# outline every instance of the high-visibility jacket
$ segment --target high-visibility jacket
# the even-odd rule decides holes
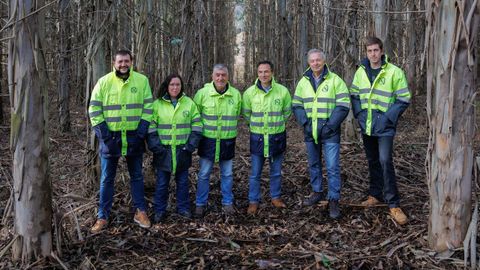
[[[241,93],[236,89],[228,84],[225,92],[221,94],[216,91],[213,82],[204,85],[202,89],[198,90],[194,98],[194,100],[197,105],[201,115],[203,126],[202,139],[199,146],[199,155],[204,158],[207,158],[216,162],[220,160],[227,160],[233,158],[235,146],[235,139],[237,135],[237,125],[239,116],[241,112]]]
[[[154,153],[156,161],[154,163],[158,169],[171,172],[182,171],[189,168],[191,164],[191,154],[198,145],[202,130],[202,125],[200,115],[196,105],[192,99],[182,93],[174,107],[168,94],[163,97],[156,100],[153,104],[153,114],[152,121],[149,128],[149,136],[147,140],[150,150]],[[181,153],[186,150],[189,153]]]
[[[285,133],[286,123],[291,113],[291,97],[288,89],[282,85],[275,82],[272,77],[271,86],[268,92],[264,91],[258,78],[253,86],[251,86],[244,92],[242,102],[242,112],[249,125],[251,134],[250,139],[250,149],[252,154],[261,155],[265,157],[274,156],[285,151],[286,145],[286,135]]]
[[[152,105],[153,101],[151,91],[147,77],[132,70],[127,80],[117,77],[114,70],[99,79],[92,92],[89,108],[89,114],[90,120],[94,129],[103,131],[96,133],[100,136],[101,142],[101,154],[107,156],[133,155],[143,153],[144,149],[144,145],[143,140],[147,132],[148,126],[152,116]]]
[[[324,142],[340,142],[340,128],[341,124],[347,115],[350,107],[350,102],[348,89],[344,81],[336,74],[330,71],[326,64],[323,69],[317,89],[314,89],[315,82],[314,81],[313,72],[309,67],[298,83],[295,91],[292,103],[292,108],[299,124],[303,126],[311,123],[312,136],[315,143]]]
[[[355,74],[350,90],[352,101],[352,107],[354,115],[358,120],[363,133],[370,136],[392,136],[395,134],[398,118],[408,106],[410,101],[411,96],[404,73],[400,68],[388,62],[388,57],[382,55],[382,63],[381,70],[376,77],[372,84],[370,83],[369,74],[371,69],[369,59],[364,59]]]

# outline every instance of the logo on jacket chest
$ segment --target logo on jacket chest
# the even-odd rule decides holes
[[[137,88],[135,87],[131,87],[133,88],[130,88],[131,93],[135,94],[136,92],[137,94]]]
[[[182,113],[184,118],[188,118],[190,114],[190,112],[186,110],[185,109]]]
[[[275,105],[280,105],[281,102],[280,99],[275,99],[274,101]]]
[[[234,100],[230,98],[228,101],[228,102],[230,105],[234,105]]]
[[[325,85],[321,90],[322,92],[326,92],[325,93],[329,91],[329,89],[328,85]]]
[[[386,78],[382,77],[380,78],[379,79],[379,84],[384,85],[385,83],[385,79]]]

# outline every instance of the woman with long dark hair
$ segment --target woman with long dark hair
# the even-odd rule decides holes
[[[192,154],[197,147],[201,137],[202,127],[200,115],[196,105],[193,100],[184,94],[184,88],[182,78],[176,74],[170,74],[162,83],[153,106],[153,117],[150,126],[147,141],[149,149],[153,152],[154,156],[153,162],[156,172],[156,188],[154,197],[155,223],[162,222],[166,217],[166,211],[168,203],[169,183],[171,175],[175,175],[176,185],[176,191],[177,213],[187,218],[191,218],[189,195],[189,189],[188,170],[191,165]]]

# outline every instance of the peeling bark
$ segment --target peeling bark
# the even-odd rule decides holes
[[[427,16],[428,20],[426,38],[428,51],[427,62],[427,113],[429,124],[429,144],[427,156],[427,175],[430,195],[429,242],[430,247],[438,251],[443,251],[461,246],[465,236],[471,216],[471,201],[473,162],[473,142],[475,127],[474,101],[475,91],[475,76],[474,72],[475,58],[474,42],[476,37],[480,20],[480,3],[472,0],[465,1],[430,1]]]
[[[10,0],[10,20],[17,21],[12,27],[12,38],[9,42],[8,65],[9,88],[11,101],[11,148],[14,152],[13,161],[15,233],[17,237],[12,247],[12,255],[14,260],[21,260],[24,265],[37,260],[41,257],[50,255],[52,247],[52,195],[51,184],[48,174],[48,112],[47,105],[48,99],[46,66],[43,53],[45,40],[44,25],[44,11],[36,12],[38,8],[44,6],[44,1],[16,0]],[[27,13],[32,15],[26,17]]]

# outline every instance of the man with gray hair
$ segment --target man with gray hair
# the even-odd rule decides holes
[[[225,214],[230,215],[234,214],[232,186],[233,186],[233,175],[232,170],[235,151],[235,142],[237,134],[237,124],[239,116],[241,112],[241,96],[240,92],[228,83],[228,69],[226,65],[222,64],[217,64],[213,66],[212,82],[205,84],[203,88],[197,91],[194,100],[197,105],[201,115],[201,120],[203,124],[202,138],[199,144],[198,153],[200,157],[196,198],[196,203],[195,216],[199,218],[205,215],[208,199],[210,175],[215,162],[219,163],[220,170],[222,201],[222,208]]]
[[[292,109],[299,124],[303,127],[309,165],[310,181],[313,191],[311,195],[302,203],[306,206],[311,206],[323,199],[322,188],[322,147],[327,169],[328,185],[329,216],[337,220],[340,216],[339,202],[341,186],[339,157],[340,151],[340,130],[341,124],[348,114],[350,105],[349,91],[344,81],[337,75],[329,70],[325,62],[326,58],[324,53],[317,49],[312,49],[306,54],[309,67],[304,73],[297,85],[292,103]]]

